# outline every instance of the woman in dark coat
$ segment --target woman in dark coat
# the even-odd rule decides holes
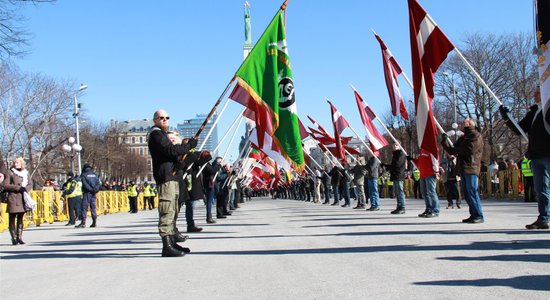
[[[18,157],[13,161],[13,165],[9,172],[5,168],[3,160],[0,165],[4,170],[1,171],[5,176],[3,184],[5,190],[9,192],[7,207],[7,211],[9,215],[9,229],[13,245],[21,244],[25,244],[22,239],[23,225],[23,218],[26,211],[27,210],[24,205],[24,192],[31,190],[32,184],[29,173],[25,168],[25,162],[22,157]],[[16,219],[17,221],[17,227],[16,224]]]

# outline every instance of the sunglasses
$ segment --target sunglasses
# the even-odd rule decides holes
[[[157,118],[157,119],[162,120],[168,120],[171,118],[168,116],[164,117],[166,116],[160,116],[158,117]]]

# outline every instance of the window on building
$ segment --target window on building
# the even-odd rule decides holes
[[[134,144],[135,142],[135,137],[132,137],[131,139],[131,143]]]
[[[143,143],[143,138],[141,135],[139,138],[139,143]]]

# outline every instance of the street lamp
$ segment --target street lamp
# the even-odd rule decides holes
[[[71,170],[74,175],[74,157],[77,153],[80,157],[80,151],[82,150],[82,146],[80,144],[76,143],[75,142],[75,138],[69,136],[68,140],[67,140],[69,144],[63,144],[61,149],[69,154],[71,158],[70,160],[71,166]]]
[[[78,173],[80,174],[82,166],[81,165],[81,157],[80,152],[82,149],[81,145],[80,147],[79,125],[78,121],[79,111],[80,105],[78,104],[77,95],[80,92],[86,89],[87,89],[87,85],[83,84],[81,84],[78,91],[75,93],[74,98],[74,112],[73,117],[75,118],[76,136],[76,144],[74,144],[81,148],[80,149],[77,153],[78,161]]]
[[[456,90],[454,82],[454,77],[449,74],[450,73],[445,72],[441,73],[446,77],[450,78],[451,80],[451,85],[454,108],[453,107],[454,117],[454,122],[452,125],[453,129],[457,130],[455,129],[458,127],[457,120],[457,107]]]

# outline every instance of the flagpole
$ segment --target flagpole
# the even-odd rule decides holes
[[[305,152],[304,152],[310,159],[312,161],[322,170],[323,170],[324,173],[328,175],[324,169],[324,168],[321,167],[318,162],[314,159],[313,158],[313,157]],[[321,151],[322,153],[322,150]]]
[[[215,112],[227,92],[232,85],[236,78],[236,76],[233,76],[233,77],[228,84],[218,99],[216,103],[203,123],[197,132],[194,137],[197,141],[199,137],[199,136],[206,126]],[[202,147],[209,136],[211,132],[215,125],[213,125],[209,133],[201,146],[201,149],[198,151],[202,150]],[[216,124],[222,113],[220,113],[214,124]],[[227,105],[225,103],[224,110]],[[223,108],[222,111],[223,113]]]
[[[221,145],[228,135],[233,129],[233,128],[238,121],[240,126],[240,121],[241,121],[243,117],[242,113],[246,110],[246,106],[233,122],[229,128],[225,133],[216,146],[212,151],[212,153],[214,153],[219,149]],[[198,177],[202,172],[206,165],[205,163],[199,170],[196,176],[198,179]]]
[[[240,118],[239,117],[239,122],[235,130],[225,151],[222,157],[222,160],[225,160],[225,156],[226,157],[229,150],[233,142],[237,132],[242,120],[242,114]],[[218,172],[217,171],[213,178],[213,180],[215,180],[217,176]]]

